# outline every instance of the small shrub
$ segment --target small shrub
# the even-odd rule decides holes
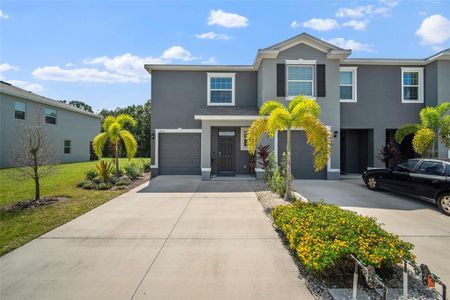
[[[288,205],[276,207],[273,212],[274,222],[287,238],[291,249],[295,250],[300,260],[308,269],[322,273],[329,271],[338,266],[340,262],[348,261],[349,254],[353,254],[365,264],[374,266],[376,268],[386,268],[401,262],[399,255],[413,261],[415,258],[412,252],[413,245],[403,241],[396,235],[387,232],[380,227],[374,218],[362,216],[354,212],[342,209],[336,206],[322,203],[310,203],[296,202]]]
[[[103,182],[98,185],[98,190],[107,190],[111,188],[112,188],[112,184],[111,183],[107,183]]]
[[[132,180],[135,180],[143,174],[143,169],[139,166],[132,162],[124,167],[126,175]]]
[[[94,181],[90,180],[83,180],[85,181],[81,181],[77,186],[81,188],[89,190],[94,189],[97,187],[96,183]]]
[[[104,183],[108,182],[110,180],[111,174],[113,171],[113,166],[111,162],[107,163],[105,161],[101,161],[98,165],[96,165],[98,177],[102,180],[103,184]]]
[[[115,184],[117,186],[128,186],[131,182],[131,180],[127,178],[121,178],[117,180]]]
[[[85,173],[85,176],[86,180],[94,180],[97,176],[98,174],[96,170],[92,169],[88,169]]]
[[[145,160],[141,159],[141,163],[143,172],[147,173],[151,171],[151,161],[146,162]]]
[[[276,162],[275,157],[272,151],[269,156],[267,165],[266,174],[266,180],[267,184],[272,191],[278,193],[282,197],[284,197],[286,190],[286,167],[287,161],[285,153],[283,153],[280,167]]]

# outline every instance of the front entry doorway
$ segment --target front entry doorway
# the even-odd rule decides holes
[[[217,171],[217,175],[222,176],[235,176],[235,140],[236,132],[233,130],[219,130],[218,135],[218,152]]]

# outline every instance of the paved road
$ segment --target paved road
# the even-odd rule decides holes
[[[356,211],[361,214],[375,217],[383,224],[385,229],[399,235],[405,240],[414,244],[418,262],[427,264],[431,270],[440,276],[446,284],[450,286],[450,217],[441,214],[434,204],[385,191],[375,192],[369,191],[364,185],[362,179],[348,179],[337,181],[307,180],[296,180],[294,184],[297,191],[308,199],[315,201],[322,199],[329,203],[337,204],[342,207]]]
[[[141,186],[36,239],[24,246],[0,258],[0,299],[208,299],[313,299],[303,281],[298,278],[298,270],[279,240],[248,182],[201,182],[198,177],[169,177],[159,176],[147,187]]]

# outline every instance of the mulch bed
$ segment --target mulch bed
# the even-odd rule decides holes
[[[343,264],[334,270],[332,274],[328,274],[323,276],[307,270],[298,258],[296,252],[289,247],[289,243],[283,233],[275,227],[275,229],[279,236],[286,250],[289,252],[299,271],[299,278],[304,279],[308,287],[315,299],[333,299],[328,290],[330,288],[352,288],[352,283],[354,266],[352,262]],[[266,214],[273,223],[272,212],[277,205],[286,205],[291,203],[281,198],[278,194],[271,192],[265,183],[261,181],[256,181],[251,183],[256,195]],[[410,270],[408,278],[409,299],[437,299],[437,295],[436,290],[429,289],[424,286]],[[403,275],[401,266],[395,266],[392,271],[389,277],[385,282],[389,288],[401,288]],[[374,294],[374,290],[368,289],[364,280],[362,280],[360,272],[359,285],[374,299],[378,299],[377,295]]]
[[[65,201],[70,199],[70,197],[64,196],[54,196],[50,197],[44,197],[38,200],[28,200],[20,201],[14,204],[5,207],[4,210],[8,212],[14,212],[25,209],[34,208],[50,205],[59,202]]]
[[[151,173],[149,171],[148,173],[144,173],[143,176],[142,176],[131,182],[128,186],[124,186],[124,189],[121,190],[127,191],[131,190],[135,188],[144,183],[149,181],[151,177]],[[111,189],[117,189],[117,187],[116,186]]]

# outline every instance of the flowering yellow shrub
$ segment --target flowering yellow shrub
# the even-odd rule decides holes
[[[413,245],[399,239],[399,237],[384,230],[377,224],[375,219],[358,215],[357,213],[342,209],[336,206],[322,203],[308,203],[296,202],[289,205],[276,207],[273,214],[275,224],[287,237],[291,249],[295,250],[302,263],[311,270],[322,271],[331,269],[340,261],[347,259],[349,254],[353,254],[364,263],[378,268],[391,264],[400,262],[399,255],[414,261],[412,252]]]

